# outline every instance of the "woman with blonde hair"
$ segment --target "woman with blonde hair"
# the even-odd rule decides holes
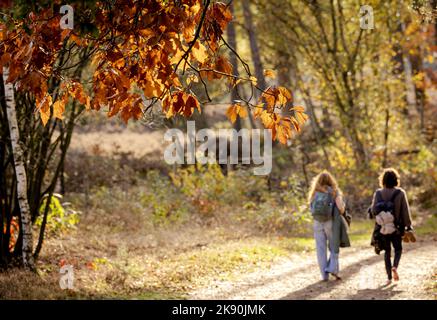
[[[347,228],[341,216],[345,213],[345,204],[342,193],[334,177],[328,171],[324,170],[313,179],[309,193],[308,198],[309,203],[314,222],[314,236],[316,244],[317,258],[323,281],[327,281],[330,273],[336,280],[341,280],[339,274],[339,247],[350,247],[350,242],[347,233]],[[329,248],[330,253],[329,260],[327,257],[327,248]]]

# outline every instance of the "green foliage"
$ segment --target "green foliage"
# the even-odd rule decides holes
[[[188,199],[188,201],[198,208],[201,214],[212,215],[217,208],[217,201],[224,190],[224,177],[218,166],[213,166],[203,167],[198,165],[196,166],[190,166],[185,169],[179,169],[174,173],[170,174],[173,183]]]
[[[256,220],[258,226],[265,231],[281,231],[290,234],[296,235],[307,231],[308,224],[311,220],[311,217],[307,210],[301,210],[305,206],[300,207],[295,211],[291,208],[287,206],[280,206],[273,200],[261,204],[257,209],[258,213]]]
[[[147,175],[147,183],[148,181],[147,189],[143,191],[140,197],[140,204],[151,210],[153,223],[157,225],[167,225],[173,223],[180,223],[187,220],[190,210],[190,206],[187,202],[184,195],[177,191],[177,187],[173,185],[171,181],[165,177],[161,176],[158,171],[151,170]]]
[[[306,204],[305,195],[298,176],[292,175],[286,180],[282,181],[278,190],[270,190],[267,183],[266,177],[254,176],[250,172],[242,170],[232,171],[225,176],[218,165],[210,165],[204,166],[198,165],[185,168],[178,168],[170,174],[170,178],[164,177],[158,171],[150,170],[146,178],[146,187],[141,189],[138,200],[141,207],[151,214],[151,220],[154,226],[165,226],[179,224],[191,221],[206,221],[210,218],[222,218],[231,223],[237,224],[243,222],[254,226],[260,230],[269,231],[302,232],[307,228],[310,217]]]
[[[305,197],[305,193],[296,175],[292,175],[286,180],[281,181],[279,189],[272,191],[264,190],[262,198],[260,202],[252,206],[246,206],[249,216],[253,217],[257,225],[261,230],[274,232],[278,231],[295,236],[307,232],[311,218]]]
[[[170,174],[173,183],[188,199],[191,204],[198,209],[198,212],[206,216],[212,216],[218,210],[224,206],[230,206],[237,205],[243,201],[259,197],[266,179],[260,177],[252,176],[243,171],[237,171],[231,172],[226,176],[224,176],[218,164],[203,166],[199,165],[179,169],[174,173]]]
[[[46,233],[53,235],[57,235],[70,229],[75,228],[79,221],[80,212],[73,209],[70,203],[61,203],[62,195],[58,194],[53,194],[50,201],[48,215],[47,213]],[[40,214],[36,220],[35,223],[36,226],[40,227],[42,223],[44,214],[46,208],[48,197],[45,197],[42,204],[39,209]]]
[[[251,224],[264,231],[275,231],[298,232],[305,230],[310,219],[307,206],[305,204],[305,193],[301,186],[299,176],[292,175],[286,180],[282,181],[278,190],[270,191],[265,177],[255,176],[244,170],[232,171],[225,177],[218,165],[199,166],[189,166],[185,169],[179,169],[171,175],[173,183],[185,194],[196,209],[202,214],[207,216],[218,215],[220,211],[229,211],[227,218],[235,223],[244,222]]]
[[[420,226],[416,229],[417,234],[425,236],[426,235],[433,235],[437,234],[437,214],[435,214],[428,218],[427,218],[425,222]]]
[[[427,174],[431,173],[431,171],[435,170],[435,164],[437,161],[437,157],[435,153],[433,153],[431,149],[425,146],[419,146],[419,152],[413,156],[405,157],[404,160],[400,164],[400,169],[404,171],[405,173],[410,174]]]

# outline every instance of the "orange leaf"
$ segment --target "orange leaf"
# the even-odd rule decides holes
[[[281,144],[286,144],[288,140],[290,137],[290,132],[288,128],[286,126],[278,125],[276,129],[277,129],[277,138]]]
[[[300,106],[295,106],[292,108],[290,109],[293,110],[297,112],[303,112],[305,111],[304,107]]]
[[[239,105],[238,111],[237,111],[239,116],[242,118],[244,118],[248,116],[248,112],[246,107],[244,106]]]
[[[238,115],[237,110],[238,104],[233,104],[235,105],[232,105],[227,109],[226,114],[229,119],[232,123],[235,123],[236,120]]]
[[[79,46],[83,45],[82,44],[82,42],[80,38],[74,34],[72,33],[70,36],[71,39]]]
[[[259,104],[255,106],[255,111],[253,113],[255,119],[259,117],[259,115],[260,117],[263,111],[263,104]]]
[[[282,105],[284,105],[292,100],[292,96],[290,91],[287,88],[283,87],[279,86],[281,87],[278,87],[278,103]]]
[[[186,104],[184,112],[185,117],[186,116],[191,116],[194,111],[194,109],[196,109],[200,112],[199,113],[201,112],[200,105],[198,101],[194,96],[190,95],[187,95],[189,96],[186,99]]]
[[[208,54],[207,50],[203,44],[198,41],[196,41],[191,51],[192,55],[199,63],[203,64],[208,58]]]
[[[266,107],[269,112],[273,112],[275,106],[277,101],[278,91],[276,88],[269,88],[264,92],[263,92],[260,98],[260,100],[264,100],[266,104]]]
[[[63,100],[57,100],[53,105],[53,113],[54,117],[59,118],[57,119],[63,120],[63,113],[65,109],[65,106]]]
[[[46,110],[40,109],[40,116],[44,126],[45,126],[50,118],[50,109]]]
[[[61,33],[61,41],[62,41],[67,37],[68,37],[71,31],[71,29],[64,29]]]
[[[233,68],[231,63],[225,58],[223,56],[219,56],[219,57],[216,62],[216,70],[227,74],[232,74]]]
[[[264,72],[264,76],[268,78],[273,78],[273,80],[276,76],[275,71],[270,69],[265,69]]]
[[[305,123],[308,118],[308,117],[305,113],[301,112],[295,112],[296,117],[297,121],[301,124]]]
[[[265,110],[263,110],[260,117],[263,124],[267,129],[272,129],[274,128],[275,120],[274,118],[275,114],[270,113]]]
[[[292,125],[293,123],[294,128],[296,132],[300,132],[301,129],[299,124],[297,120],[293,117],[290,118]]]
[[[46,93],[44,97],[41,101],[37,98],[36,100],[37,110],[39,110],[40,116],[44,126],[45,126],[50,118],[51,110],[50,112],[50,107],[52,103],[52,96]]]

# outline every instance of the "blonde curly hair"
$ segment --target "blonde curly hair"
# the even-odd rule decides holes
[[[327,170],[323,170],[323,171],[313,178],[310,188],[308,196],[308,201],[310,204],[314,197],[316,191],[322,192],[326,192],[328,187],[331,187],[333,191],[333,195],[335,199],[338,196],[342,196],[342,193],[338,186],[338,184],[335,178]]]

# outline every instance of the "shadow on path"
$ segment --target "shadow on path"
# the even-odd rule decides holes
[[[233,296],[241,292],[264,286],[276,280],[280,277],[287,277],[293,274],[295,274],[306,270],[312,265],[310,264],[300,267],[294,268],[289,271],[283,273],[277,274],[272,274],[264,276],[261,280],[259,279],[247,279],[247,282],[242,281],[237,283],[237,285],[234,283],[230,289],[227,289],[225,295],[228,296]],[[269,270],[265,270],[266,274],[268,274]]]
[[[403,292],[402,290],[395,290],[397,284],[386,287],[387,286],[381,286],[375,289],[370,289],[358,290],[355,294],[347,296],[346,299],[353,300],[382,300],[380,299],[386,300],[399,294]]]
[[[285,278],[290,276],[294,274],[298,274],[306,271],[313,266],[313,262],[308,263],[302,266],[289,269],[289,271],[278,274],[274,273],[275,274],[270,274],[266,270],[266,275],[261,278],[263,279],[247,279],[247,282],[242,281],[237,284],[239,285],[234,285],[226,291],[225,296],[233,296],[238,293],[247,290],[249,290],[261,287],[274,281],[279,281],[280,278]],[[346,251],[341,257],[347,257],[347,256],[355,254],[356,252]],[[302,259],[302,256],[295,256],[294,259]],[[316,252],[310,252],[314,255],[314,259],[316,259]]]
[[[329,292],[339,285],[351,278],[360,271],[360,269],[363,265],[366,266],[382,261],[383,257],[380,255],[375,255],[366,259],[362,259],[350,265],[342,270],[341,273],[343,280],[339,281],[331,280],[327,282],[321,281],[316,282],[301,289],[292,292],[280,298],[282,300],[291,300],[314,299],[320,295]],[[380,289],[373,289],[374,293],[382,292],[389,291]],[[358,299],[359,291],[358,293],[348,298],[349,299]],[[402,291],[391,291],[393,296],[401,292]],[[409,252],[414,251],[417,247],[408,250]],[[361,290],[362,293],[369,290]],[[385,272],[382,268],[380,272]]]

